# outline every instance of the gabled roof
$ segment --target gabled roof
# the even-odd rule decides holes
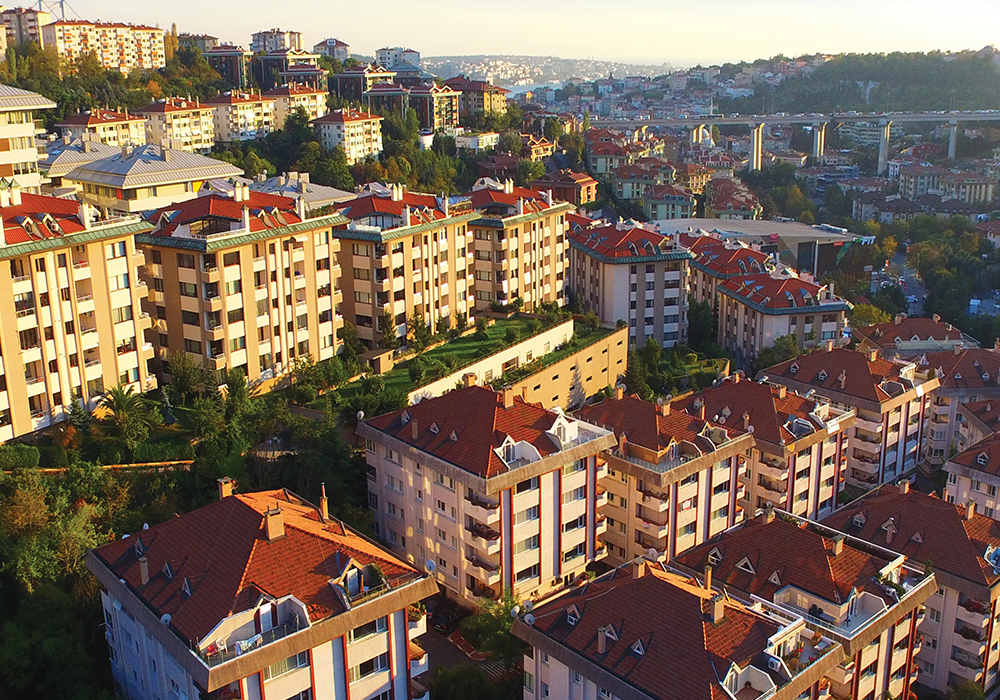
[[[216,108],[211,105],[202,104],[198,101],[193,101],[189,99],[171,97],[163,100],[157,101],[139,109],[135,110],[135,114],[161,114],[178,112],[199,111],[212,111]]]
[[[699,571],[709,564],[709,554],[715,549],[721,556],[712,557],[712,582],[771,600],[779,590],[790,585],[838,605],[847,603],[853,590],[866,591],[884,597],[884,590],[874,579],[890,561],[859,549],[844,541],[840,554],[835,554],[833,539],[819,533],[805,523],[789,522],[765,513],[719,535],[694,548],[680,554],[675,561],[685,567]],[[776,572],[778,583],[771,576]]]
[[[312,622],[346,611],[344,604],[329,582],[341,574],[348,557],[362,566],[375,561],[391,583],[418,577],[418,572],[337,520],[322,522],[315,507],[284,490],[234,495],[93,550],[96,556],[158,615],[171,614],[171,626],[183,639],[200,640],[229,615],[253,608],[262,593],[278,598],[290,594],[305,604]],[[268,542],[264,513],[278,505],[282,511],[285,537]],[[149,583],[143,586],[134,547],[140,537],[151,576]],[[190,598],[180,592],[185,580],[190,583]],[[174,576],[168,579],[161,571],[168,562]]]
[[[689,203],[694,204],[694,195],[690,190],[669,183],[660,185],[650,185],[646,190],[644,198],[649,201],[660,201],[682,199]]]
[[[294,84],[290,84],[273,88],[263,93],[264,96],[277,98],[284,97],[324,96],[328,94],[327,90],[323,90],[304,85]]]
[[[396,200],[373,193],[363,194],[349,200],[341,202],[336,205],[341,214],[352,220],[357,220],[379,214],[387,214],[398,217],[402,217],[406,206],[410,207],[411,215],[416,223],[446,218],[443,212],[438,208],[436,196],[425,194],[405,191],[400,199]]]
[[[744,276],[749,274],[764,273],[774,266],[770,256],[743,245],[728,245],[723,241],[713,236],[681,233],[681,243],[695,254],[693,265],[713,276],[728,276],[735,275]]]
[[[978,348],[966,348],[959,351],[946,351],[927,353],[924,357],[927,365],[939,372],[939,379],[942,389],[1000,389],[1000,354],[992,349]]]
[[[568,235],[572,246],[590,255],[610,260],[619,259],[624,262],[638,258],[647,257],[652,261],[667,256],[678,259],[690,258],[690,253],[680,248],[674,249],[670,237],[651,231],[626,224],[620,224],[587,229]]]
[[[99,160],[120,152],[119,148],[106,145],[98,141],[89,141],[85,142],[77,138],[68,143],[64,140],[57,140],[47,145],[45,158],[39,161],[39,166],[51,177],[61,177],[79,165]]]
[[[205,100],[205,104],[219,106],[246,104],[255,104],[274,103],[277,99],[256,93],[248,92],[230,91]]]
[[[21,193],[21,204],[0,208],[0,215],[3,221],[3,241],[7,246],[36,240],[57,238],[83,231],[84,227],[79,215],[81,205],[79,201],[25,193]],[[9,188],[9,181],[0,179],[0,188]]]
[[[891,321],[870,326],[854,329],[853,333],[855,337],[863,339],[874,347],[885,349],[896,349],[896,338],[902,341],[934,341],[940,343],[951,341],[963,343],[969,339],[961,330],[937,318],[909,317],[901,314]]]
[[[0,112],[27,109],[52,109],[57,106],[55,103],[39,94],[7,85],[0,85]]]
[[[606,399],[600,403],[587,405],[578,412],[579,417],[591,423],[608,427],[618,436],[625,435],[628,442],[656,452],[665,450],[671,443],[685,441],[694,443],[710,424],[706,421],[683,411],[672,411],[664,417],[656,404],[643,400],[634,395],[616,399]]]
[[[311,124],[340,123],[368,121],[380,121],[384,118],[371,113],[348,109],[338,109],[332,111],[325,115],[312,121]]]
[[[1000,522],[978,513],[966,520],[965,506],[948,503],[934,496],[922,494],[909,489],[903,494],[897,486],[883,485],[831,515],[823,523],[849,534],[906,555],[910,559],[924,564],[931,562],[934,569],[983,586],[992,586],[1000,580],[1000,575],[985,558],[986,549],[1000,547]],[[891,542],[887,542],[887,533],[881,526],[891,518],[897,531]]]
[[[719,291],[740,301],[768,310],[799,309],[807,312],[813,310],[819,314],[822,310],[833,311],[838,307],[834,305],[819,306],[819,301],[826,288],[791,275],[778,275],[766,273],[760,273],[725,280],[719,283]],[[847,305],[841,301],[840,308],[846,311]]]
[[[120,152],[105,158],[81,165],[67,174],[68,179],[120,188],[128,188],[180,182],[189,182],[242,175],[242,170],[228,163],[176,149],[163,148],[157,145],[148,144],[127,152]]]
[[[1000,476],[1000,434],[993,433],[965,450],[948,459],[948,465],[954,464],[978,472],[995,476]]]
[[[889,400],[894,395],[887,390],[896,388],[887,386],[885,382],[898,382],[902,392],[912,388],[912,382],[900,378],[901,365],[877,357],[873,358],[868,354],[844,348],[836,348],[830,351],[823,351],[802,355],[795,359],[778,364],[760,371],[758,375],[764,375],[774,381],[785,379],[815,387],[819,392],[825,390],[877,403]]]
[[[54,125],[59,128],[68,127],[85,127],[134,122],[145,122],[144,117],[132,115],[116,110],[95,109],[71,115]]]
[[[248,208],[251,214],[250,231],[277,228],[300,222],[293,199],[251,190],[248,199],[238,202],[232,197],[216,194],[205,195],[178,203],[172,204],[147,214],[147,220],[155,224],[166,216],[168,223],[156,230],[153,235],[171,236],[178,226],[205,219],[224,219],[234,222],[241,222],[244,207]]]
[[[722,601],[724,616],[717,624],[710,619],[711,600],[715,595],[680,575],[650,568],[635,578],[623,568],[534,609],[534,629],[553,643],[571,651],[586,664],[599,667],[649,697],[671,700],[719,700],[730,697],[721,687],[721,681],[733,663],[742,668],[752,662],[766,669],[760,662],[769,645],[769,639],[781,629],[777,623],[733,600]],[[618,640],[608,639],[605,653],[599,653],[597,638],[601,628],[611,627]],[[580,614],[574,625],[567,623],[566,609],[572,605]],[[642,655],[635,653],[635,642],[641,643]],[[579,666],[586,677],[585,666]]]
[[[527,403],[517,396],[510,408],[505,407],[503,395],[481,386],[472,386],[455,390],[438,397],[426,399],[403,410],[393,412],[365,421],[371,427],[471,473],[487,478],[506,472],[509,468],[495,452],[509,437],[516,442],[526,442],[533,446],[543,458],[559,451],[559,447],[546,434],[557,418],[557,414],[544,409],[540,405]],[[432,423],[438,426],[438,432],[431,431]],[[418,436],[413,438],[414,424]],[[454,431],[457,441],[450,437]]]

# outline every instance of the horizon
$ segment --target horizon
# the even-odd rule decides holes
[[[528,0],[508,0],[501,25],[512,15],[534,18],[503,38],[503,46],[484,45],[477,25],[463,21],[475,8],[474,0],[431,0],[416,14],[412,0],[383,0],[378,15],[368,12],[350,12],[357,4],[335,1],[323,5],[317,18],[317,3],[309,0],[289,0],[276,12],[263,0],[225,0],[209,5],[193,0],[154,3],[147,0],[77,0],[71,8],[85,20],[121,21],[169,28],[175,22],[179,33],[208,34],[228,43],[249,46],[251,33],[275,27],[301,32],[308,48],[330,36],[349,43],[352,53],[371,56],[379,47],[401,45],[418,50],[423,57],[493,55],[552,57],[679,68],[754,60],[782,55],[790,57],[813,54],[975,51],[997,42],[994,22],[969,22],[978,12],[987,17],[996,12],[995,0],[955,0],[943,16],[931,0],[884,0],[878,3],[844,0],[834,9],[816,0],[758,0],[750,12],[743,0],[708,0],[697,5],[648,1],[641,11],[608,12],[599,0],[550,0],[541,7]],[[597,25],[606,33],[601,42],[586,33]],[[495,13],[495,5],[482,5],[484,17]],[[656,52],[641,47],[663,44],[668,47]],[[820,32],[802,31],[821,22]],[[934,18],[934,22],[912,20],[921,15]],[[697,24],[711,22],[704,32],[697,30]],[[902,19],[912,26],[895,29]],[[594,51],[602,42],[607,49]]]

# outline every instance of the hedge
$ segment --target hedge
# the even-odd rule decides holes
[[[132,462],[137,463],[149,463],[175,461],[193,459],[195,455],[194,447],[188,442],[165,442],[161,443],[144,443],[138,446],[134,452]]]
[[[10,470],[21,467],[37,468],[40,460],[40,453],[38,447],[17,443],[0,445],[0,469],[5,470]]]

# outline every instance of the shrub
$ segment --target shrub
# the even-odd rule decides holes
[[[534,318],[527,321],[526,328],[529,335],[534,335],[540,331],[542,326],[541,322],[537,319]]]
[[[133,463],[149,463],[188,460],[194,458],[194,447],[187,441],[179,442],[144,443],[139,445],[133,453]]]
[[[0,469],[7,470],[24,467],[29,468],[38,468],[40,459],[40,453],[37,447],[27,445],[20,443],[8,443],[10,444],[0,445]]]
[[[504,340],[508,345],[512,345],[518,341],[520,337],[520,333],[518,329],[514,327],[509,327],[505,332],[504,336]]]

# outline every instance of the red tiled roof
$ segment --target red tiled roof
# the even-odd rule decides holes
[[[982,472],[995,476],[1000,476],[1000,435],[994,433],[948,460],[949,463],[953,463],[975,471]]]
[[[459,75],[444,81],[445,85],[461,92],[485,92],[505,94],[511,92],[508,90],[484,81],[470,80],[463,75]]]
[[[3,220],[3,240],[8,245],[58,237],[83,231],[84,227],[79,217],[79,212],[81,205],[78,201],[25,193],[21,193],[21,205],[0,208],[0,216]]]
[[[252,608],[261,592],[278,598],[290,594],[304,603],[313,622],[346,610],[329,581],[340,576],[349,558],[361,566],[376,561],[390,582],[418,573],[338,521],[321,522],[315,508],[281,489],[231,496],[94,550],[97,556],[159,615],[171,614],[171,626],[185,639],[200,640],[227,616]],[[282,511],[285,537],[268,542],[264,513],[278,504]],[[141,537],[151,576],[149,583],[142,585],[135,549],[136,539]],[[191,597],[181,594],[184,581],[189,581]],[[174,575],[168,579],[162,572],[168,561]]]
[[[529,404],[516,396],[510,409],[504,406],[503,395],[481,386],[472,386],[452,391],[435,398],[426,399],[410,407],[368,420],[368,425],[436,457],[477,475],[487,478],[506,472],[508,468],[494,450],[501,446],[508,435],[517,442],[525,441],[535,447],[542,457],[558,452],[559,448],[545,433],[554,423],[557,415],[536,404]],[[414,420],[419,434],[413,439]],[[402,420],[404,412],[410,417],[407,423]],[[437,432],[432,431],[432,425],[437,425]]]
[[[761,514],[738,527],[727,531],[696,547],[680,554],[675,561],[690,569],[701,571],[709,562],[709,554],[716,550],[720,556],[714,557],[712,576],[713,584],[735,588],[748,594],[772,600],[776,592],[790,585],[839,605],[848,601],[854,588],[884,597],[884,589],[873,579],[890,561],[843,543],[841,554],[834,554],[833,540],[815,531],[806,524],[791,523],[777,517],[768,522],[766,514]],[[750,574],[744,561],[749,562]]]
[[[944,351],[926,354],[926,364],[936,370],[941,370],[939,380],[943,388],[954,389],[987,389],[1000,388],[1000,353],[990,349],[980,348],[963,349],[957,354],[953,351]]]
[[[995,398],[962,404],[959,407],[959,411],[967,413],[976,418],[991,432],[1000,432],[1000,401]]]
[[[659,247],[664,241],[669,241],[668,237],[658,233],[637,227],[628,227],[620,228],[616,225],[609,225],[603,227],[593,228],[570,234],[570,239],[582,246],[600,255],[611,258],[620,257],[624,258],[645,255],[657,255],[661,252]]]
[[[326,95],[328,91],[318,89],[303,85],[293,84],[277,87],[262,93],[267,97],[286,97],[316,95]]]
[[[138,114],[149,114],[179,112],[198,110],[212,110],[215,108],[211,105],[201,104],[195,101],[178,98],[168,98],[164,100],[155,102],[134,111]]]
[[[471,204],[474,209],[480,209],[496,203],[506,204],[515,208],[519,199],[524,200],[524,209],[525,213],[542,211],[550,207],[540,199],[539,191],[518,187],[513,188],[513,192],[508,193],[488,187],[484,187],[473,191],[469,195]]]
[[[276,101],[274,98],[267,97],[260,94],[240,92],[233,91],[216,96],[205,100],[205,104],[212,105],[230,105],[243,104],[272,103]]]
[[[664,450],[674,442],[688,441],[694,443],[710,424],[706,421],[682,411],[673,411],[666,416],[662,415],[657,405],[634,396],[625,396],[621,399],[607,399],[597,404],[587,405],[577,413],[585,421],[611,428],[619,438],[623,433],[629,442],[656,452]]]
[[[721,240],[709,235],[697,235],[681,233],[681,243],[695,254],[695,262],[713,272],[723,275],[765,273],[771,256],[744,246],[728,246]]]
[[[384,118],[371,113],[348,109],[338,109],[330,112],[324,116],[317,119],[313,120],[312,124],[323,123],[342,123],[360,121],[380,121]]]
[[[758,374],[767,376],[773,380],[781,381],[775,378],[783,378],[810,385],[820,390],[825,389],[857,398],[880,403],[891,398],[883,382],[890,381],[900,381],[900,365],[880,358],[872,359],[865,353],[844,348],[836,348],[830,351],[813,352],[762,370]],[[841,387],[840,375],[844,374],[844,386]]]
[[[140,122],[144,122],[144,118],[140,116],[131,115],[118,111],[99,109],[95,109],[89,111],[77,113],[57,123],[55,127],[84,126],[97,126],[117,123]]]
[[[972,519],[966,519],[965,506],[946,503],[935,496],[922,494],[911,490],[902,495],[896,486],[883,485],[827,518],[823,523],[846,533],[903,554],[915,561],[923,563],[931,562],[935,569],[980,585],[993,586],[1000,578],[984,557],[987,547],[1000,547],[1000,522],[980,514],[973,515]],[[891,517],[896,531],[890,542],[883,526]]]
[[[626,152],[624,148],[614,143],[609,143],[599,142],[588,146],[589,153],[594,156],[617,156],[624,157],[626,156]]]
[[[268,228],[276,228],[301,221],[295,211],[294,201],[287,197],[251,190],[246,201],[237,201],[232,197],[216,194],[202,196],[166,206],[147,215],[147,220],[154,223],[160,221],[163,215],[167,215],[169,220],[163,227],[154,232],[154,235],[171,235],[181,225],[207,218],[218,218],[241,222],[243,207],[249,208],[251,215],[251,232]],[[280,215],[272,210],[279,210]]]
[[[822,287],[796,277],[774,277],[766,272],[743,277],[730,279],[720,282],[720,288],[728,290],[735,296],[770,309],[784,309],[791,308],[814,309],[817,313],[821,312],[818,303]]]
[[[862,338],[875,347],[886,349],[892,349],[896,347],[895,341],[897,337],[901,340],[918,340],[923,341],[932,340],[941,342],[953,340],[961,342],[963,338],[962,332],[957,328],[934,318],[910,317],[901,315],[899,324],[895,320],[861,328],[854,329],[853,333],[856,338]]]
[[[667,700],[718,700],[729,696],[720,688],[720,679],[732,664],[744,667],[768,649],[768,639],[780,630],[777,624],[734,600],[725,600],[723,620],[713,624],[709,616],[710,600],[715,594],[676,574],[650,568],[641,576],[635,578],[620,568],[607,578],[596,581],[534,609],[534,628],[550,639],[651,697]],[[598,629],[609,625],[614,628],[618,641],[608,639],[606,653],[598,653],[597,639]],[[567,623],[565,610],[571,605],[576,605],[580,617],[574,626]],[[640,656],[632,650],[637,641],[641,642],[644,653]]]
[[[437,201],[434,196],[420,193],[407,192],[403,192],[402,199],[393,201],[390,197],[382,197],[371,193],[361,195],[352,200],[336,203],[335,207],[345,216],[353,220],[358,220],[376,214],[387,214],[402,217],[406,206],[410,206],[411,214],[415,223],[445,218],[444,213],[437,208]]]
[[[663,184],[661,185],[651,185],[646,190],[645,199],[651,201],[681,198],[693,203],[694,199],[694,195],[688,189],[671,184]]]

